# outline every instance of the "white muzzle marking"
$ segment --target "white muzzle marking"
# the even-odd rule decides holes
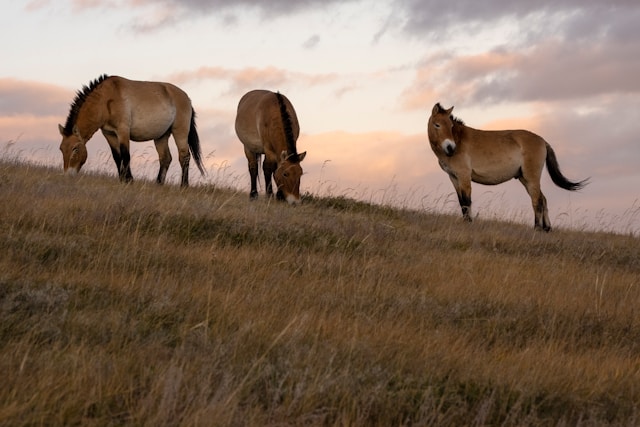
[[[442,142],[441,146],[444,152],[449,156],[453,155],[454,151],[455,153],[456,146],[455,142],[450,139],[446,139]]]
[[[286,199],[289,204],[298,204],[300,201],[300,199],[295,197],[295,196],[290,194],[286,196]]]

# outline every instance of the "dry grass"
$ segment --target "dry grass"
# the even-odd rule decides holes
[[[113,176],[85,175],[72,179],[55,170],[5,160],[0,163],[0,373],[0,425],[543,425],[640,425],[640,278],[640,245],[638,237],[556,230],[550,234],[537,233],[527,226],[480,220],[469,226],[456,217],[418,213],[365,204],[344,198],[320,198],[307,195],[304,205],[294,208],[262,199],[250,204],[247,194],[210,186],[186,189],[140,182],[122,186]]]

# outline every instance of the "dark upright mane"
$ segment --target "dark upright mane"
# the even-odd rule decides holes
[[[296,147],[291,118],[289,113],[287,110],[283,95],[278,92],[277,91],[276,95],[279,105],[287,144],[287,148],[288,158],[291,162],[299,162],[299,159]]]
[[[104,74],[99,77],[91,82],[90,82],[88,86],[83,86],[82,89],[76,92],[76,96],[72,102],[63,132],[65,136],[70,136],[73,132],[73,128],[76,122],[80,110],[89,95],[97,87],[110,76]]]

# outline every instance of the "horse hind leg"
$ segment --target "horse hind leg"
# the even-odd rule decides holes
[[[178,152],[180,165],[182,170],[181,187],[189,187],[189,176],[190,154],[188,149],[183,149],[179,148]]]
[[[537,230],[542,230],[547,232],[551,231],[551,226],[548,214],[547,200],[541,190],[539,184],[535,186],[521,176],[519,179],[526,189],[531,199],[534,215],[534,228]]]
[[[541,216],[542,222],[542,229],[547,232],[551,231],[551,226],[548,213],[547,201],[545,196],[540,191],[539,206],[538,211]]]
[[[172,129],[173,137],[177,147],[179,163],[182,171],[181,184],[182,187],[189,187],[189,168],[191,155],[190,154],[188,142],[188,126],[186,130],[178,129],[175,125]],[[166,136],[168,139],[169,131]]]
[[[172,160],[172,158],[169,147],[168,142],[169,136],[168,134],[158,139],[154,140],[155,146],[158,153],[159,159],[159,170],[157,178],[157,183],[161,185],[165,183],[167,172]]]

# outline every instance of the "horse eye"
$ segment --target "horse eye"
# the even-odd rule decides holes
[[[438,123],[434,123],[434,127],[438,129],[440,128],[440,125]]]
[[[285,178],[289,176],[289,173],[288,172],[284,172],[283,175]]]

